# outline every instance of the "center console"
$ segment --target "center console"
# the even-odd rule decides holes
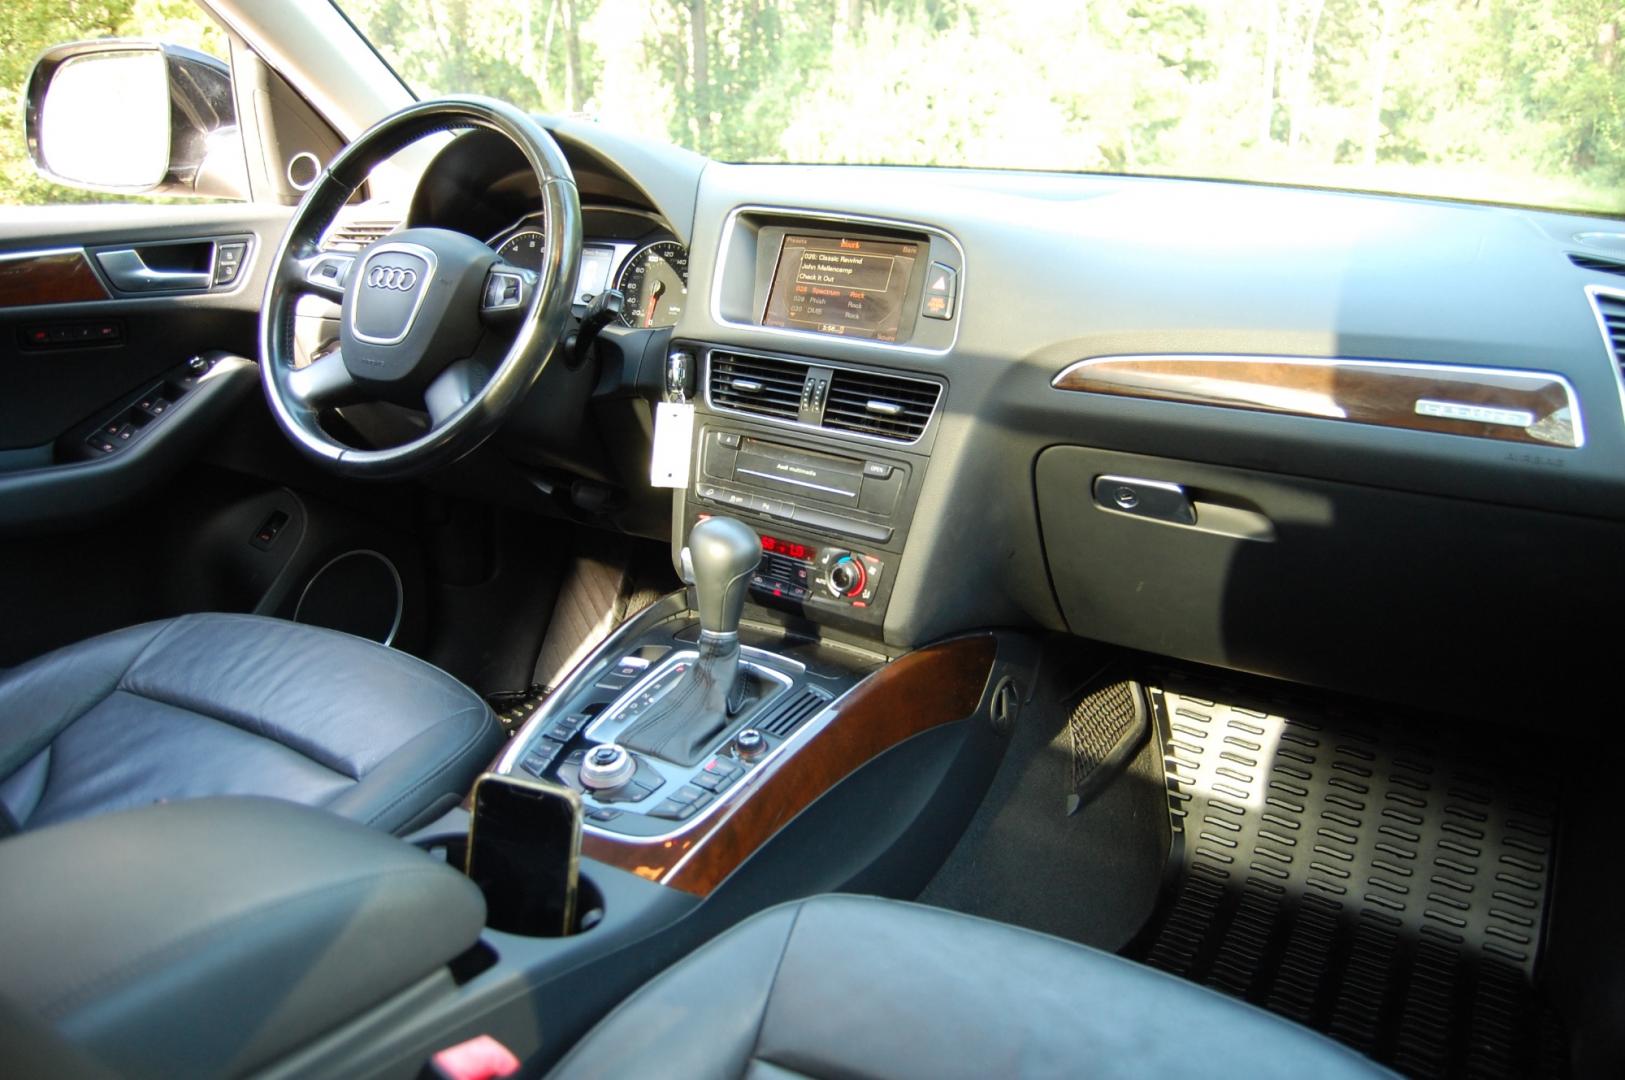
[[[762,558],[750,580],[750,600],[786,623],[804,622],[873,640],[880,638],[948,390],[946,380],[933,372],[930,357],[946,354],[958,335],[964,255],[952,236],[921,224],[745,206],[731,214],[722,232],[721,261],[712,283],[712,316],[719,326],[749,329],[748,339],[772,345],[746,348],[679,339],[672,346],[678,368],[700,373],[691,483],[681,502],[680,531],[719,513],[737,517],[762,535]]]

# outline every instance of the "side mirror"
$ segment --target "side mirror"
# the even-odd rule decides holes
[[[107,39],[54,46],[38,58],[26,84],[24,131],[29,154],[38,172],[54,182],[97,191],[245,198],[248,194],[246,164],[236,121],[229,66],[219,60],[187,48],[138,40]]]

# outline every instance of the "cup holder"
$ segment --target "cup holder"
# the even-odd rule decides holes
[[[534,938],[549,938],[575,935],[589,931],[601,921],[604,915],[604,898],[601,890],[589,876],[582,874],[578,879],[577,896],[574,924],[568,934],[560,935],[554,929],[522,925],[510,925],[493,919],[488,912],[487,927],[505,933]],[[443,851],[447,864],[461,871],[466,864],[467,838],[457,837],[435,844],[433,849]]]

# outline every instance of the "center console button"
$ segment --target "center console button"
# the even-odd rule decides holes
[[[921,314],[928,318],[948,320],[953,317],[955,296],[957,285],[957,270],[941,262],[932,262],[927,277],[927,282],[922,301]]]
[[[747,761],[754,760],[766,753],[768,746],[766,737],[759,731],[753,728],[748,728],[739,732],[734,738],[734,748],[741,758]]]
[[[568,743],[587,723],[589,718],[584,714],[572,714],[560,718],[552,723],[546,733],[546,737],[560,744]]]
[[[866,461],[864,465],[864,476],[878,479],[886,479],[890,477],[894,467],[888,463],[872,461]]]
[[[647,816],[671,820],[679,820],[684,811],[688,808],[687,804],[680,803],[673,799],[668,798],[647,811]]]

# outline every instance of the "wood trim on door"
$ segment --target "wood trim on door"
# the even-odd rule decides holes
[[[92,268],[84,251],[78,248],[0,255],[0,307],[84,302],[110,299],[110,294]]]

